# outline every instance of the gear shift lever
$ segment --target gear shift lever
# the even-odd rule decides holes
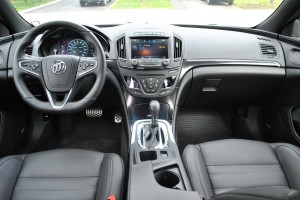
[[[158,116],[160,111],[160,105],[158,101],[154,100],[152,100],[149,105],[149,108],[152,120],[150,125],[144,127],[143,129],[145,140],[145,146],[148,148],[153,148],[159,144],[159,137],[157,137],[159,132],[159,128],[157,120],[158,120]]]
[[[154,100],[152,100],[149,105],[150,113],[152,119],[151,126],[155,126],[159,125],[157,123],[158,116],[160,111],[160,105],[158,101]]]

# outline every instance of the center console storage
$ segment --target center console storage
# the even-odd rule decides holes
[[[157,155],[156,151],[142,151],[140,152],[139,153],[139,157],[141,162],[145,161],[149,161],[150,159],[150,161],[157,160]]]

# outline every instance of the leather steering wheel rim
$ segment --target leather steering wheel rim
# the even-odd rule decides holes
[[[101,44],[92,31],[81,25],[70,22],[62,21],[54,21],[45,23],[33,28],[23,37],[15,51],[13,62],[13,77],[15,85],[22,98],[28,105],[37,110],[45,112],[63,113],[76,112],[84,109],[94,102],[102,90],[106,77],[106,58]],[[88,43],[93,44],[95,57],[91,58],[77,57],[72,55],[58,56],[37,57],[25,55],[25,50],[35,39],[38,35],[42,34],[46,31],[60,28],[70,29],[80,34]],[[74,77],[74,82],[72,86],[70,86],[73,79],[68,82],[68,86],[72,89],[69,91],[63,91],[66,93],[62,103],[60,102],[54,102],[55,91],[61,92],[59,87],[54,87],[54,92],[50,92],[51,84],[51,78],[56,79],[61,79],[61,82],[64,82],[61,74],[51,74],[50,67],[54,73],[53,68],[55,63],[51,65],[51,60],[56,62],[64,59],[71,64],[72,70],[67,64],[63,65],[65,71],[60,69],[62,73],[66,71],[71,75],[65,77]],[[29,74],[39,78],[44,87],[49,102],[42,101],[37,99],[33,95],[28,89],[24,81],[23,76]],[[84,77],[92,74],[95,76],[95,80],[94,84],[86,95],[80,100],[72,102],[72,97],[76,96],[76,83]]]

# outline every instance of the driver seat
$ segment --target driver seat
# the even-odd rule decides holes
[[[107,200],[112,194],[116,200],[121,200],[122,192],[122,185],[124,174],[123,162],[118,155],[109,153],[102,153],[88,150],[70,149],[59,149],[23,155],[10,156],[0,159],[0,200],[7,200],[11,199],[16,200],[67,200]]]

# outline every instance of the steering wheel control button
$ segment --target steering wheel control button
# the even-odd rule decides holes
[[[91,67],[95,66],[95,63],[93,61],[89,61],[89,66]]]
[[[28,65],[32,70],[36,70],[39,66],[39,63],[33,62],[29,63]]]
[[[96,60],[86,59],[82,59],[79,63],[78,69],[77,72],[77,77],[81,76],[85,74],[86,74],[91,71],[97,67],[97,62]]]
[[[36,61],[24,60],[26,61],[20,61],[19,64],[20,68],[21,68],[30,74],[37,76],[40,76],[41,74],[41,63]]]

